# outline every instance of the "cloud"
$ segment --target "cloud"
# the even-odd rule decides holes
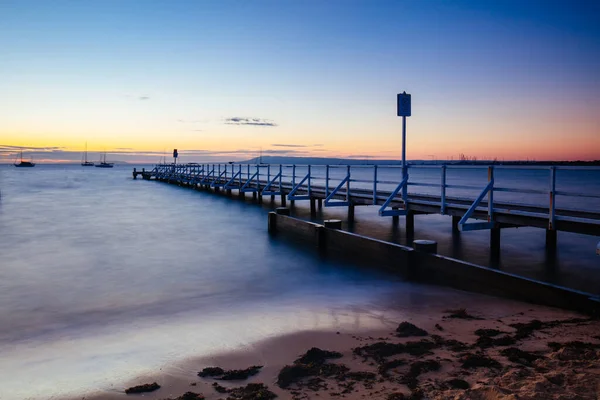
[[[225,124],[236,125],[260,126],[272,127],[276,127],[277,124],[269,120],[258,118],[231,117],[225,119]]]
[[[147,96],[141,96],[137,99],[142,100],[148,100],[151,98]]]
[[[283,144],[278,143],[274,144],[271,144],[271,146],[276,147],[298,148],[306,148],[321,147],[324,145],[322,144],[303,145],[301,144]]]
[[[276,147],[281,147],[298,148],[303,148],[310,147],[309,145],[293,144],[271,144],[271,146]]]

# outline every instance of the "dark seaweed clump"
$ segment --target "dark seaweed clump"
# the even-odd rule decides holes
[[[252,366],[245,369],[237,370],[224,370],[219,367],[210,367],[204,368],[200,373],[199,371],[198,376],[203,377],[213,377],[219,380],[243,380],[255,375],[259,373],[262,366]]]
[[[134,394],[150,392],[157,390],[161,387],[161,386],[155,382],[154,382],[150,384],[145,384],[132,387],[129,388],[125,390],[126,395],[127,394]]]
[[[470,320],[483,320],[483,318],[477,317],[476,317],[467,313],[466,309],[462,308],[460,309],[452,310],[448,310],[444,312],[451,314],[444,318],[452,318]]]
[[[531,366],[532,362],[538,359],[544,358],[543,356],[537,355],[531,352],[526,351],[513,347],[500,350],[500,354],[508,358],[509,361],[523,365],[527,366]]]
[[[462,367],[465,368],[474,368],[485,367],[490,368],[499,369],[503,366],[499,362],[487,356],[480,354],[467,354],[463,356],[461,361],[463,362]]]
[[[465,390],[470,388],[470,384],[464,380],[460,379],[451,379],[446,382],[448,386],[454,389],[461,389]]]
[[[408,322],[404,321],[405,322],[400,323],[396,330],[397,333],[396,336],[399,337],[424,336],[428,336],[428,332]]]
[[[227,400],[271,400],[276,398],[278,396],[276,394],[269,390],[267,386],[261,383],[251,383],[245,386],[228,390],[228,395]]]

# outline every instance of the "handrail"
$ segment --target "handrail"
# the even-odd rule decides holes
[[[463,231],[479,230],[484,229],[491,229],[496,225],[493,221],[493,199],[494,177],[494,167],[489,167],[488,172],[488,178],[489,182],[480,194],[460,220],[458,224],[460,230]],[[488,199],[488,222],[467,223],[467,221],[475,211],[476,209],[487,194],[489,194]]]
[[[241,170],[240,170],[232,176],[232,178],[223,186],[225,190],[226,189],[230,189],[237,188],[237,187],[233,185],[233,184],[238,177],[241,176]]]
[[[346,177],[341,181],[335,189],[331,192],[327,196],[325,200],[325,206],[331,207],[338,206],[350,206],[350,190],[348,184],[349,184],[351,175],[350,171],[350,167],[348,165],[347,173]],[[336,194],[345,184],[347,185],[346,196],[346,201],[334,201],[332,200]]]
[[[396,188],[390,195],[384,203],[379,210],[379,216],[393,216],[406,215],[407,211],[407,205],[408,204],[404,203],[405,209],[401,210],[400,209],[396,210],[386,210],[386,209],[394,198],[396,197],[399,191],[406,187],[408,180],[409,176],[407,174]]]
[[[288,200],[308,200],[310,199],[311,191],[311,184],[310,179],[311,175],[310,170],[310,165],[309,167],[309,171],[307,175],[294,187],[293,188],[287,196]],[[305,181],[307,181],[308,179],[308,194],[306,195],[297,196],[296,193],[300,188]]]
[[[345,191],[347,199],[354,197],[364,204],[366,197],[371,205],[386,205],[380,212],[381,216],[402,215],[396,210],[387,210],[393,202],[401,207],[402,202],[397,193],[390,199],[390,189],[397,188],[398,182],[391,179],[402,165],[377,164],[361,165],[316,165],[274,164],[270,165],[216,163],[212,164],[185,164],[163,163],[155,165],[150,174],[158,179],[177,180],[193,185],[210,183],[213,187],[224,185],[227,189],[242,188],[246,191],[257,191],[263,194],[290,194],[293,199],[306,199],[314,195],[312,184],[319,181],[319,196],[324,195],[325,206],[351,205],[340,198],[345,184],[353,189]],[[492,165],[463,165],[448,163],[435,165],[408,164],[407,169],[414,172],[399,190],[410,190],[404,203],[410,203],[415,196],[436,196],[442,214],[446,214],[448,206],[465,206],[464,200],[471,202],[474,196],[481,192],[482,187],[463,180],[453,180],[459,170],[481,171],[485,168],[504,171],[537,171],[531,177],[538,177],[548,170],[549,182],[543,185],[515,185],[509,180],[511,176],[520,176],[512,173],[506,175],[507,179],[499,185],[495,184],[489,191],[509,194],[514,193],[529,195],[521,200],[512,196],[503,198],[502,204],[537,207],[543,207],[548,216],[548,229],[555,229],[556,210],[567,210],[598,213],[592,199],[600,199],[595,186],[576,191],[571,189],[556,190],[569,177],[568,173],[557,174],[557,171],[579,171],[600,172],[600,167],[582,166]],[[298,191],[306,187],[307,180],[309,195],[298,196]],[[359,170],[351,175],[341,173],[342,168]],[[269,173],[272,167],[279,168],[279,173],[274,177]],[[569,199],[582,199],[581,203],[568,203]],[[436,179],[433,171],[440,169],[441,176]],[[330,185],[332,179],[338,182],[333,190]],[[253,175],[249,170],[253,168],[257,169]],[[564,206],[557,209],[557,201]],[[465,195],[458,195],[464,189]],[[334,201],[336,196],[342,201]],[[447,197],[450,191],[453,197]],[[298,184],[300,176],[303,180]],[[279,182],[279,190],[275,185]]]
[[[262,195],[280,195],[282,192],[282,183],[281,179],[282,175],[282,169],[280,165],[280,169],[279,172],[273,179],[269,181],[262,191]],[[275,192],[269,190],[272,185],[279,177],[279,190]]]

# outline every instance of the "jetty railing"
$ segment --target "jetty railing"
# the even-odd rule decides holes
[[[587,225],[582,233],[596,234],[600,229],[600,167],[543,166],[461,165],[450,164],[432,165],[408,165],[408,173],[403,180],[401,165],[332,165],[258,164],[158,164],[146,177],[188,184],[254,193],[258,196],[281,196],[288,200],[318,200],[328,207],[353,207],[359,205],[377,205],[381,217],[414,214],[437,214],[457,216],[456,228],[463,231],[513,226],[542,226],[553,232],[561,224],[558,230],[579,231],[572,225]],[[406,199],[402,195],[404,187],[408,189]],[[468,222],[474,218],[484,222]]]

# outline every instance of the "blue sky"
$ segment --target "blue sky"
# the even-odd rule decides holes
[[[49,158],[77,159],[86,140],[92,150],[130,149],[129,159],[148,157],[142,153],[177,147],[185,151],[202,150],[202,155],[227,151],[243,159],[263,148],[267,153],[273,144],[301,145],[288,154],[339,156],[366,154],[376,158],[397,158],[401,150],[399,137],[400,121],[395,115],[395,94],[405,90],[413,95],[413,116],[409,120],[408,158],[445,158],[463,153],[480,157],[556,159],[600,159],[600,2],[519,1],[130,1],[0,1],[0,145],[33,148],[59,147]],[[259,124],[230,123],[232,117]],[[7,149],[0,155],[13,156]]]

